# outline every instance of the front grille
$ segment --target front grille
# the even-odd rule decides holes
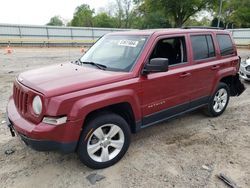
[[[250,72],[250,66],[248,66],[247,65],[246,70]]]
[[[27,93],[25,93],[25,91],[15,85],[14,84],[13,91],[13,96],[16,107],[20,113],[24,114],[27,113],[28,109],[28,99],[29,97]]]
[[[249,77],[250,79],[250,75],[246,75],[248,79]]]

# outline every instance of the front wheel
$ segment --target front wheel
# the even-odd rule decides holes
[[[83,131],[79,141],[78,150],[78,154],[82,162],[87,166],[94,169],[99,169],[108,167],[114,164],[120,160],[126,152],[129,146],[130,142],[130,131],[127,122],[120,116],[116,114],[110,113],[105,113],[98,116],[89,121]]]
[[[213,95],[210,99],[207,107],[206,110],[207,115],[208,115],[212,117],[216,117],[222,114],[225,110],[227,106],[229,101],[230,93],[228,85],[224,83],[219,83],[217,89]]]

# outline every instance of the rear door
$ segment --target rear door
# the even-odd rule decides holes
[[[203,104],[207,102],[210,94],[213,87],[215,77],[217,72],[220,68],[218,57],[216,55],[216,50],[215,46],[214,41],[215,36],[211,33],[205,33],[200,34],[190,34],[190,49],[192,49],[192,61],[191,59],[192,64],[190,67],[190,72],[192,76],[192,83],[190,86],[190,108],[198,106]]]

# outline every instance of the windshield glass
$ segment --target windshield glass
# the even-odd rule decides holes
[[[147,38],[146,36],[116,36],[113,35],[109,36],[105,36],[95,43],[84,55],[81,59],[81,62],[92,62],[98,64],[105,65],[107,68],[107,70],[120,71],[130,71],[135,63],[146,42]]]

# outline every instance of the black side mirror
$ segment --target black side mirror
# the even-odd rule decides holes
[[[154,58],[152,59],[151,59],[149,63],[146,64],[143,70],[143,74],[147,74],[151,72],[164,72],[168,71],[168,67],[169,61],[167,58]]]

